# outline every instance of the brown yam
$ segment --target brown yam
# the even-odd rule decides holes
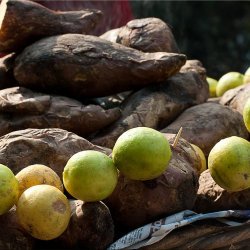
[[[154,179],[146,181],[137,181],[129,179],[120,174],[117,186],[114,191],[103,203],[106,203],[110,210],[116,226],[123,229],[133,229],[168,215],[187,209],[192,209],[196,199],[196,195],[198,188],[198,174],[195,166],[200,163],[198,158],[190,144],[185,140],[180,137],[176,147],[170,146],[173,154],[167,169],[162,175]],[[166,135],[171,145],[175,139],[175,135]]]
[[[191,143],[196,145],[200,147],[203,151],[206,157],[214,145],[220,140],[230,136],[237,136],[242,137],[246,139],[248,138],[248,133],[244,124],[242,116],[239,112],[231,109],[220,104],[212,102],[209,102],[197,105],[196,105],[187,109],[174,121],[165,128],[160,131],[170,133],[177,133],[180,127],[183,127],[182,137]]]
[[[87,150],[96,150],[104,153],[110,155],[111,151],[110,149],[104,148],[94,145],[85,139],[65,130],[54,128],[49,129],[28,129],[15,131],[0,137],[0,162],[12,169],[15,174],[28,165],[37,164],[43,164],[51,168],[62,178],[62,172],[67,162],[72,155],[80,151]]]
[[[17,85],[17,83],[14,77],[13,71],[15,58],[16,55],[13,53],[11,54],[9,54],[1,58],[0,59],[0,89],[2,89],[7,88],[12,86]]]
[[[114,227],[113,220],[110,213],[109,208],[101,201],[97,202],[93,202],[85,203],[79,200],[70,200],[71,210],[71,217],[70,222],[66,230],[56,241],[58,245],[62,245],[68,249],[74,249],[78,246],[82,249],[97,250],[106,249],[108,245],[112,243],[114,239]]]
[[[215,182],[211,176],[209,170],[206,170],[200,175],[199,180],[199,188],[197,194],[197,198],[195,206],[195,210],[199,212],[206,212],[223,210],[234,209],[249,209],[250,205],[250,189],[245,190],[236,192],[229,192],[222,188],[217,184]]]
[[[0,216],[0,249],[3,250],[33,250],[34,248],[35,243],[35,239],[33,238],[21,228],[16,215],[16,207],[14,206],[6,213]]]
[[[118,29],[112,30],[104,33],[101,37],[110,41],[116,42],[128,47],[130,47],[141,51],[148,52],[158,52],[162,51],[167,52],[178,53],[179,51],[178,47],[175,40],[174,36],[169,26],[165,22],[158,18],[151,17],[149,18],[136,19],[130,21],[124,26]]]
[[[242,115],[244,106],[248,98],[250,98],[250,82],[249,84],[245,84],[230,90],[224,93],[220,100],[221,105],[222,104],[238,111],[239,111]]]
[[[116,108],[105,110],[99,105],[84,105],[76,100],[61,96],[53,96],[35,92],[22,87],[13,87],[4,90],[0,90],[0,136],[4,135],[13,131],[29,128],[60,128],[77,134],[84,137],[93,133],[117,120],[120,116],[120,112],[119,108]]]
[[[170,123],[182,112],[189,107],[197,104],[204,103],[207,99],[209,94],[208,85],[204,77],[206,70],[197,62],[193,61],[191,62],[187,61],[189,69],[179,73],[159,85],[146,87],[138,91],[127,97],[121,106],[122,112],[122,116],[115,123],[100,131],[91,141],[95,144],[111,148],[114,146],[115,142],[120,135],[128,129],[141,126],[150,127],[156,129],[161,129]]]
[[[94,36],[75,34],[66,34],[42,39],[29,46],[17,57],[14,70],[15,77],[21,86],[45,92],[60,94],[77,98],[105,96],[137,88],[141,88],[147,85],[158,83],[177,73],[186,60],[186,56],[182,54],[178,54],[162,52],[150,53],[144,53]]]
[[[16,52],[21,50],[28,45],[37,40],[43,37],[51,36],[60,34],[75,33],[85,34],[92,30],[100,20],[102,16],[101,10],[83,10],[79,11],[57,12],[49,9],[35,2],[26,0],[2,0],[0,7],[0,52]]]

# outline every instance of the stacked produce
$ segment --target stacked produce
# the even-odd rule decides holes
[[[170,27],[159,18],[149,18],[132,20],[124,26],[107,32],[99,37],[87,34],[103,18],[100,10],[87,10],[64,12],[55,12],[29,0],[3,0],[0,6],[0,52],[7,55],[0,60],[0,197],[0,249],[105,249],[120,237],[132,230],[154,221],[187,209],[202,212],[236,209],[249,209],[250,169],[250,144],[249,140],[250,124],[250,92],[249,69],[244,75],[238,72],[230,72],[217,81],[206,75],[206,70],[198,59],[190,59],[180,52]],[[198,241],[203,248],[210,245],[212,249],[229,246],[244,247],[250,239],[248,223],[230,229],[222,223],[206,221],[176,231],[145,249],[169,249],[186,246],[196,250]],[[227,241],[221,241],[222,237],[227,237]]]

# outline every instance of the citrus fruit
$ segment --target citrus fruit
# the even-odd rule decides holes
[[[35,238],[42,240],[50,240],[55,238],[61,235],[66,229],[68,225],[70,219],[71,211],[69,202],[66,196],[57,188],[53,186],[44,184],[40,185],[33,186],[25,190],[20,197],[17,203],[17,209],[16,209],[18,220],[21,226],[31,235]]]
[[[169,143],[163,134],[158,131],[151,128],[145,127],[137,127],[128,130],[121,135],[117,140],[115,144],[113,149],[112,156],[115,166],[127,177],[134,180],[149,180],[157,177],[161,175],[166,169],[170,160],[172,154]]]
[[[44,165],[40,164],[35,164],[26,167],[16,174],[16,177],[19,183],[19,196],[28,188],[32,186],[42,184],[46,184],[51,185],[56,187],[63,192],[63,186],[62,182],[56,172],[50,168]]]
[[[232,89],[239,86],[243,84],[243,79],[244,75],[238,72],[229,72],[225,74],[218,80],[218,83],[216,87],[216,94],[218,97],[223,95],[227,90]]]
[[[206,79],[208,83],[209,87],[209,91],[210,97],[216,97],[216,87],[218,83],[218,81],[212,78],[208,77]]]
[[[232,136],[227,138],[220,140],[212,149],[209,154],[208,159],[208,167],[210,171],[212,177],[217,184],[226,190],[234,192],[239,191],[250,188],[250,142],[240,137]]]
[[[243,83],[245,84],[250,83],[250,66],[246,71],[244,75]]]
[[[0,164],[0,215],[4,214],[5,213],[16,203],[18,198],[19,188],[18,182],[15,176],[11,170],[7,166]]]
[[[63,181],[65,188],[74,198],[88,202],[93,201],[98,201],[102,200],[106,198],[112,193],[116,186],[118,179],[118,172],[112,161],[113,160],[103,153],[93,150],[85,150],[87,151],[82,151],[75,154],[69,159],[64,169],[63,174]]]
[[[243,111],[243,119],[246,127],[250,134],[250,98],[248,98],[244,106]]]
[[[206,162],[206,158],[201,148],[194,144],[191,144],[192,148],[193,147],[200,159],[201,165],[200,163],[200,168],[198,170],[199,173],[201,173],[207,169]]]

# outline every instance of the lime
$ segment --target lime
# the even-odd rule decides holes
[[[227,90],[232,89],[239,86],[243,84],[243,79],[244,75],[238,72],[229,72],[225,74],[218,80],[218,83],[216,87],[216,94],[218,97],[223,95]]]
[[[221,140],[217,143],[215,145],[210,152],[208,158],[208,167],[210,171],[212,177],[217,184],[226,190],[235,192],[250,188],[250,142],[240,137],[232,136]]]
[[[126,131],[118,138],[115,144],[113,149],[112,156],[115,166],[127,177],[131,179],[138,180],[149,180],[157,177],[163,173],[166,169],[170,160],[172,154],[169,143],[163,134],[158,131],[151,128],[145,127],[137,127]]]
[[[209,87],[210,98],[211,97],[216,97],[216,87],[218,83],[218,81],[210,77],[207,77],[206,79],[208,83]]]
[[[19,190],[19,186],[18,181],[12,171],[7,166],[0,164],[0,215],[1,215],[5,213],[17,202],[18,198]]]
[[[243,119],[246,127],[249,132],[250,132],[250,98],[248,98],[244,106],[243,111]]]
[[[246,71],[244,75],[243,83],[245,84],[250,83],[250,66]]]
[[[56,187],[63,192],[63,185],[61,180],[54,170],[44,165],[40,164],[33,164],[35,165],[30,165],[24,168],[16,174],[16,177],[19,183],[19,196],[28,188],[32,186],[42,184],[46,184],[51,185]]]
[[[93,150],[85,150],[87,151],[82,151],[75,154],[69,159],[64,169],[63,174],[63,183],[65,187],[69,194],[76,198],[87,202],[94,201],[99,201],[104,199],[108,197],[113,191],[116,186],[118,179],[118,172],[116,168],[113,163],[112,159],[103,153]]]
[[[50,185],[45,184],[41,185],[36,185],[26,189],[20,197],[17,204],[17,214],[18,220],[22,227],[31,235],[35,238],[42,240],[50,240],[59,237],[66,229],[70,221],[71,211],[69,202],[66,196],[57,188]]]

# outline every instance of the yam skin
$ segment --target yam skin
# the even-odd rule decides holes
[[[247,139],[249,135],[247,130],[244,124],[242,115],[237,111],[230,108],[217,103],[212,102],[209,102],[197,105],[196,105],[187,109],[181,114],[171,123],[165,128],[161,130],[161,132],[170,133],[177,133],[180,127],[183,127],[182,137],[191,143],[196,145],[200,147],[205,155],[208,156],[209,152],[218,141],[227,137],[232,136],[238,136]]]
[[[95,144],[111,148],[113,147],[118,137],[128,129],[141,126],[150,127],[156,129],[162,129],[176,119],[179,114],[189,107],[195,105],[205,102],[209,95],[208,85],[206,79],[206,72],[201,63],[196,60],[188,60],[183,68],[182,66],[180,73],[178,73],[159,85],[146,87],[128,96],[121,105],[122,114],[120,118],[115,122],[95,135],[91,140]]]
[[[192,209],[194,205],[198,188],[198,173],[195,166],[200,163],[199,159],[195,153],[191,145],[184,139],[180,138],[175,148],[171,146],[172,153],[172,157],[168,166],[164,173],[158,177],[154,179],[146,181],[137,181],[129,179],[120,174],[117,185],[114,191],[104,202],[109,208],[117,228],[121,228],[128,231],[168,215],[187,209]],[[174,141],[175,135],[171,134],[172,135],[166,135],[171,145]]]
[[[196,211],[204,213],[214,211],[234,209],[249,209],[250,205],[250,189],[245,190],[236,192],[229,192],[222,188],[217,184],[215,182],[210,174],[209,169],[200,174],[199,181],[199,188],[197,194],[197,198],[194,209]]]
[[[249,84],[245,84],[230,90],[226,91],[220,99],[220,104],[224,105],[236,110],[242,114],[244,106],[248,98],[250,98],[250,82]]]
[[[93,29],[103,16],[100,10],[83,10],[79,11],[57,12],[49,9],[35,2],[26,0],[2,0],[0,7],[0,52],[10,53],[11,52],[19,52],[28,45],[43,37],[52,36],[60,34],[75,33],[86,34]]]
[[[28,129],[15,131],[0,137],[0,162],[8,167],[16,174],[25,167],[34,164],[42,164],[52,168],[62,179],[62,172],[67,162],[72,155],[80,151],[87,150],[97,150],[110,156],[112,150],[94,145],[87,140],[75,134],[62,129],[52,128],[49,129]]]
[[[1,58],[0,59],[0,89],[4,89],[10,87],[18,85],[14,77],[13,71],[15,58],[17,56],[13,53],[11,54],[9,54]]]
[[[16,58],[14,70],[14,75],[21,86],[41,91],[47,93],[55,93],[75,98],[98,97],[110,95],[129,90],[143,87],[147,85],[158,83],[177,73],[186,60],[186,56],[182,54],[178,54],[163,52],[149,53],[145,53],[114,43],[105,40],[95,36],[75,34],[66,34],[42,39],[29,46]]]
[[[32,91],[22,87],[12,87],[0,91],[0,136],[4,135],[13,131],[29,128],[59,128],[73,132],[81,136],[85,137],[116,121],[120,116],[121,113],[119,108],[116,108],[105,110],[99,105],[84,105],[80,102],[76,100],[62,96],[53,96]]]
[[[66,230],[56,241],[58,245],[64,246],[68,249],[75,249],[78,245],[81,249],[98,250],[106,249],[114,240],[114,224],[108,207],[101,201],[97,202],[93,202],[85,203],[79,200],[70,200],[71,210],[71,217],[68,228]]]
[[[173,34],[169,26],[165,22],[158,18],[151,17],[149,18],[135,19],[130,21],[124,26],[118,29],[111,30],[105,33],[100,37],[113,42],[116,42],[125,46],[139,50],[145,52],[165,52],[180,53]]]
[[[25,232],[23,228],[19,225],[18,220],[16,214],[16,207],[14,206],[6,213],[0,216],[0,249],[3,250],[33,250],[35,245],[35,239]]]

